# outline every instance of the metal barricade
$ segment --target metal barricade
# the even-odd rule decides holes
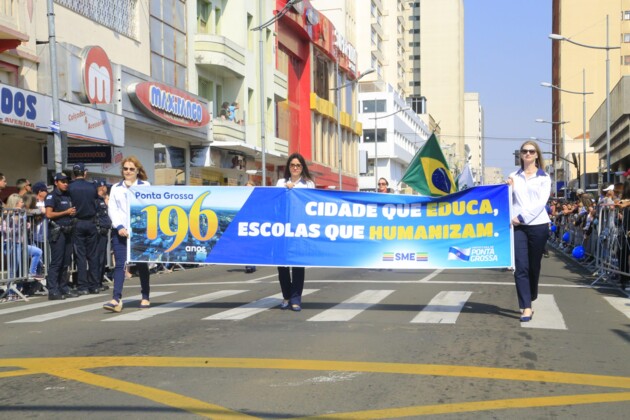
[[[26,299],[17,286],[20,281],[24,281],[28,279],[28,265],[29,261],[28,256],[27,223],[26,211],[23,209],[3,208],[0,219],[1,224],[2,240],[0,246],[1,250],[0,269],[0,286],[3,290],[0,297],[3,298],[11,294],[16,295],[22,298]]]

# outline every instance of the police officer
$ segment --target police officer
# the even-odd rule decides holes
[[[109,186],[104,179],[99,179],[96,183],[98,194],[96,205],[97,211],[95,221],[96,221],[97,237],[97,248],[96,253],[99,258],[97,280],[100,284],[101,290],[106,290],[110,287],[103,285],[103,277],[108,261],[108,255],[107,248],[109,240],[109,235],[112,227],[112,223],[108,213],[108,208],[107,204],[108,198],[108,190]]]
[[[52,193],[48,194],[45,200],[46,216],[49,221],[48,239],[50,247],[50,262],[46,284],[49,292],[48,300],[61,300],[67,297],[75,297],[79,295],[69,288],[66,274],[71,263],[72,251],[72,227],[76,210],[73,206],[68,191],[68,177],[63,173],[57,173],[54,178],[55,188]]]
[[[78,163],[73,166],[74,181],[68,186],[68,192],[76,209],[76,222],[73,232],[73,242],[77,272],[77,291],[79,295],[96,294],[100,293],[100,281],[98,281],[99,265],[100,259],[96,253],[98,235],[95,224],[97,191],[94,183],[86,181],[87,172],[83,163]]]

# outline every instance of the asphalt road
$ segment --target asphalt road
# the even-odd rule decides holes
[[[140,310],[138,278],[127,281],[124,308],[121,314],[106,313],[100,307],[110,295],[89,296],[50,303],[43,297],[0,305],[0,418],[102,419],[120,416],[136,419],[209,418],[325,418],[332,419],[417,418],[463,419],[474,418],[530,419],[535,418],[626,419],[630,408],[630,299],[619,290],[606,284],[588,287],[592,279],[563,256],[553,255],[543,263],[543,279],[533,321],[521,325],[512,274],[501,270],[466,271],[307,269],[302,312],[282,311],[275,267],[260,267],[254,274],[245,274],[243,267],[213,266],[152,276],[152,309]]]

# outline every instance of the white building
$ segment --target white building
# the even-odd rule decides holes
[[[399,184],[409,164],[417,151],[429,137],[430,131],[428,127],[424,122],[406,103],[393,87],[382,82],[359,82],[359,120],[363,126],[363,135],[359,150],[367,164],[365,173],[360,174],[359,187],[360,191],[375,191],[377,184],[377,180],[382,177],[387,179],[392,190],[399,192]],[[410,194],[412,191],[403,191]]]

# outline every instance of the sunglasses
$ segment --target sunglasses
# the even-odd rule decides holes
[[[136,168],[128,167],[123,167],[123,171],[128,171],[132,172],[136,171]]]
[[[386,183],[380,182],[378,184],[379,186],[384,185],[388,185]]]
[[[300,164],[290,164],[291,169],[292,168],[296,168],[298,169],[302,167],[302,165]]]
[[[536,154],[536,150],[534,149],[522,149],[520,150],[521,154],[525,155],[529,154],[533,155]]]

